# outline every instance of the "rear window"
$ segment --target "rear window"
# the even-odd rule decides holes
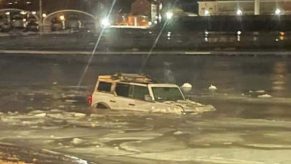
[[[129,97],[130,85],[126,84],[117,83],[115,91],[118,96]]]
[[[104,82],[99,82],[99,84],[97,90],[103,92],[110,92],[111,90],[112,83]]]

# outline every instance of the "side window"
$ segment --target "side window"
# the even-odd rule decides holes
[[[130,89],[130,85],[126,84],[117,83],[116,86],[115,91],[118,96],[129,97]]]
[[[111,90],[112,83],[103,82],[99,82],[99,84],[97,90],[103,92],[110,92]]]
[[[141,86],[135,86],[137,85],[133,86],[132,91],[132,95],[134,99],[143,100],[145,100],[145,95],[149,95],[149,92],[147,87]]]

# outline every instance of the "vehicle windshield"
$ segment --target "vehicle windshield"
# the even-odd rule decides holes
[[[152,87],[153,95],[154,95],[154,99],[157,101],[173,101],[184,100],[184,98],[180,90],[178,89],[180,88],[174,87]]]

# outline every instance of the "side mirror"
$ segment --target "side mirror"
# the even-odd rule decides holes
[[[144,98],[145,101],[153,102],[154,101],[152,97],[149,95],[145,95]]]

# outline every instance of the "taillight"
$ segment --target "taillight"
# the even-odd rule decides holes
[[[92,95],[88,96],[87,100],[89,105],[91,106],[92,104],[92,96],[90,96]]]

